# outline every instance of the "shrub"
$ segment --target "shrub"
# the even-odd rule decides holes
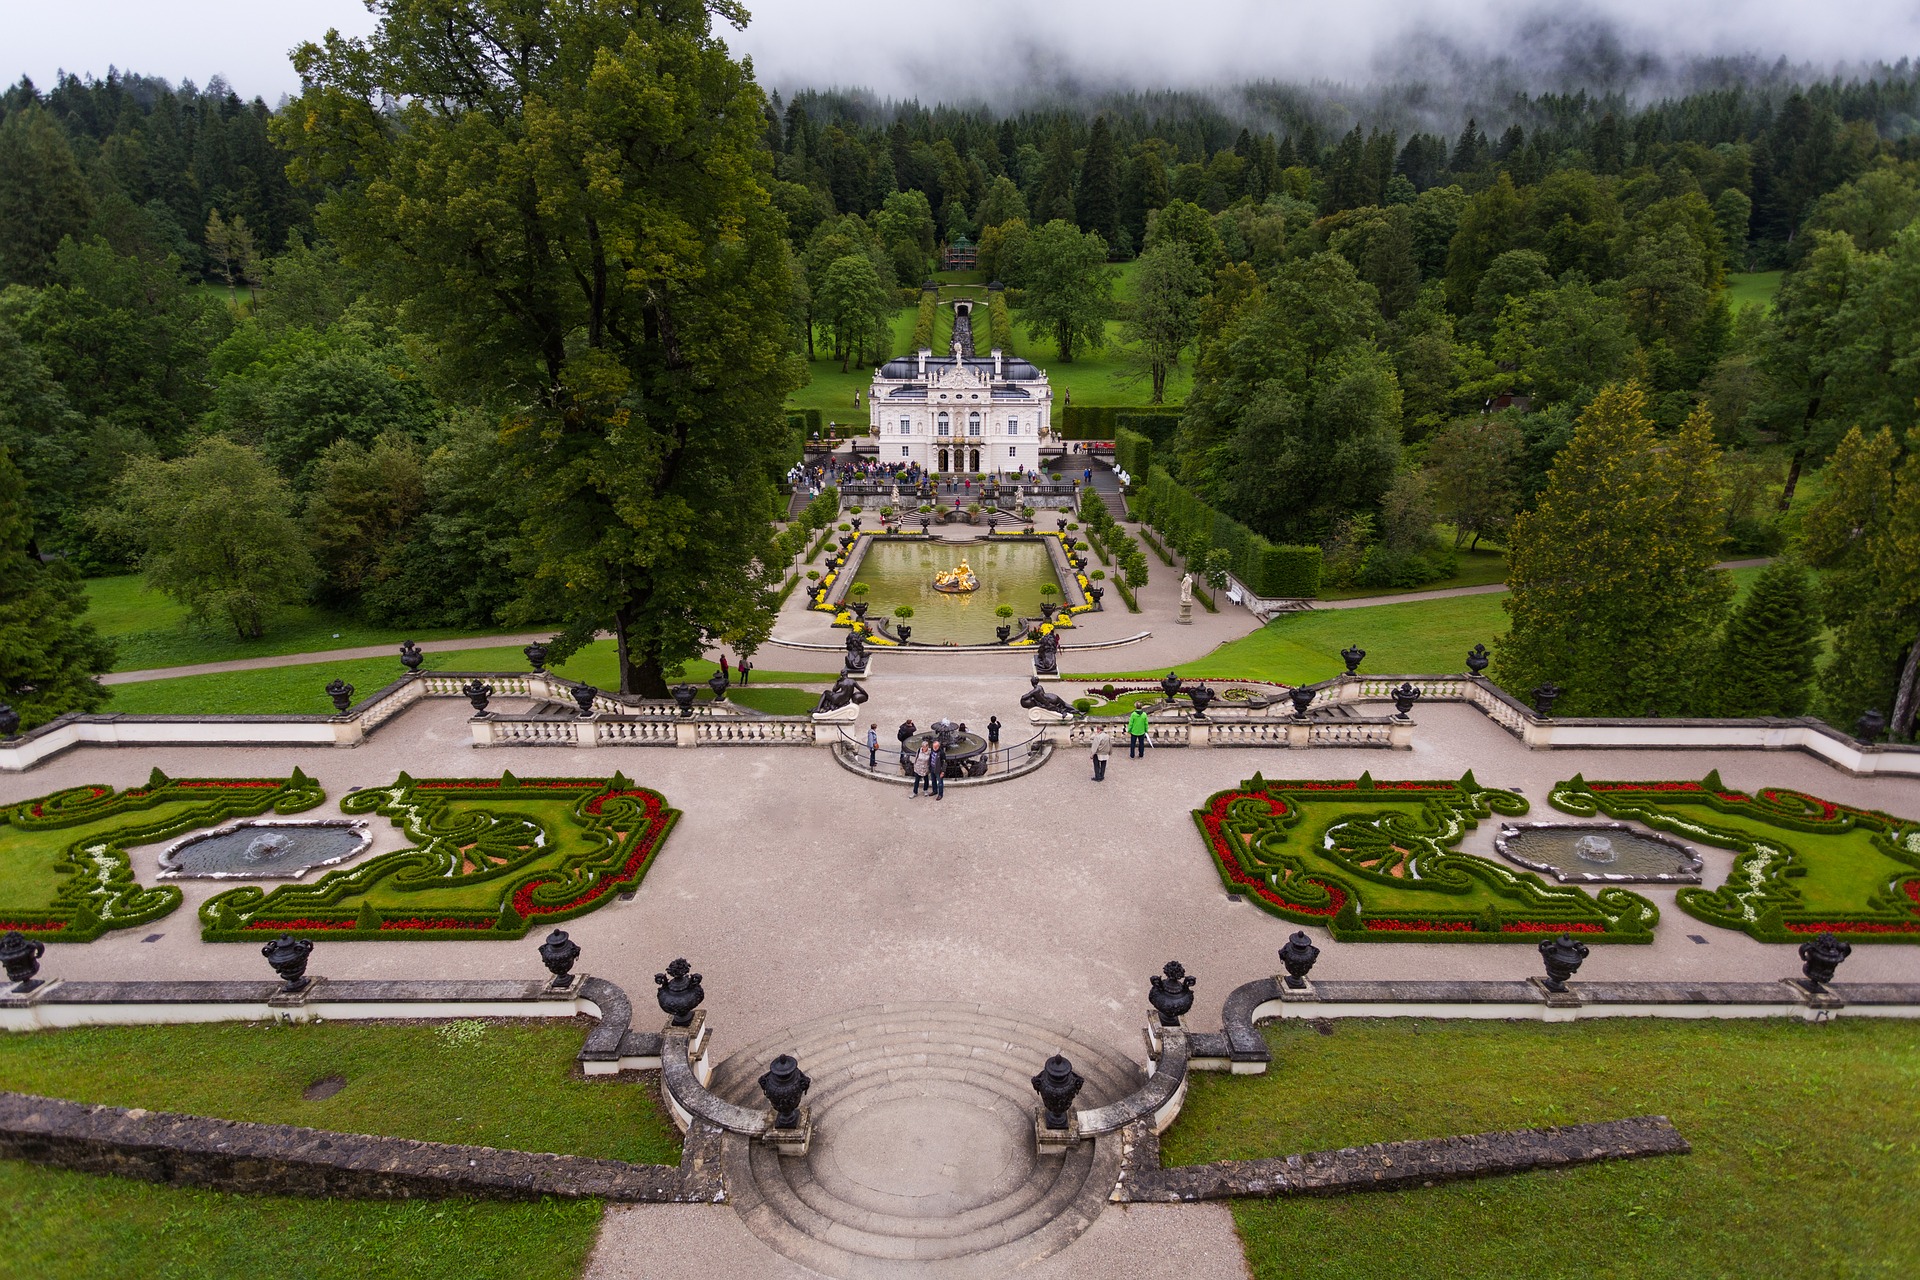
[[[893,615],[897,618],[904,620],[910,619],[916,614],[912,606],[904,604],[896,607],[893,611]]]

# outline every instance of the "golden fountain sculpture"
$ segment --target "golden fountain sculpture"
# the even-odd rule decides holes
[[[978,589],[978,581],[964,558],[957,568],[937,573],[933,581],[934,590],[945,593],[969,593]]]

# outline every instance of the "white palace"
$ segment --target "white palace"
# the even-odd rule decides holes
[[[1045,373],[1026,360],[1008,357],[996,348],[983,358],[965,353],[971,348],[970,302],[957,302],[953,355],[937,357],[928,349],[884,363],[875,370],[869,401],[871,433],[880,463],[916,463],[931,473],[1021,473],[1041,470],[1039,452],[1043,429],[1049,424],[1052,394]]]

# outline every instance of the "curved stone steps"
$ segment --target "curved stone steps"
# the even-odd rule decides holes
[[[1077,1106],[1098,1106],[1132,1093],[1143,1077],[1142,1066],[1085,1035],[973,1003],[879,1004],[773,1033],[729,1057],[714,1070],[709,1088],[739,1106],[764,1107],[756,1079],[778,1053],[793,1053],[813,1082],[807,1100],[814,1127],[813,1146],[806,1157],[781,1157],[768,1146],[730,1135],[724,1159],[732,1202],[750,1229],[781,1254],[830,1276],[861,1280],[871,1277],[997,1278],[1063,1247],[1088,1227],[1107,1201],[1120,1165],[1117,1136],[1079,1144],[1061,1155],[1040,1157],[1031,1134],[1037,1099],[1029,1080],[1050,1054],[1065,1053],[1086,1080]]]

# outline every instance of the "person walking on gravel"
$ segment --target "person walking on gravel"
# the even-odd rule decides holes
[[[1105,727],[1101,726],[1096,731],[1091,741],[1091,751],[1093,774],[1091,779],[1097,782],[1103,780],[1112,748],[1112,739]]]
[[[869,752],[869,768],[873,771],[877,766],[877,749],[878,745],[877,724],[870,723],[866,741]]]
[[[1147,714],[1137,706],[1129,714],[1126,724],[1126,729],[1129,736],[1129,758],[1144,757],[1147,749],[1150,724]]]

